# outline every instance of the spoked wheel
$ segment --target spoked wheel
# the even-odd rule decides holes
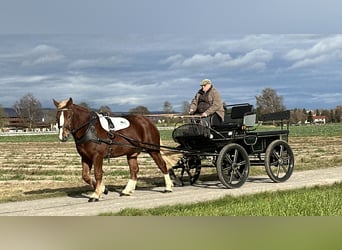
[[[188,182],[192,185],[197,181],[200,175],[201,169],[201,159],[197,156],[183,156],[177,163],[177,165],[172,168],[174,173],[170,175],[176,185],[184,186],[184,182]]]
[[[294,167],[294,156],[293,152],[291,148],[287,142],[282,140],[274,140],[267,148],[265,154],[265,168],[268,175],[273,181],[277,183],[285,181],[289,179],[292,174]]]
[[[232,143],[234,144],[229,144],[222,148],[217,159],[216,165],[218,177],[222,184],[229,188],[237,188],[242,186],[246,181],[249,175],[250,163],[248,155],[246,151],[243,147],[238,144]]]

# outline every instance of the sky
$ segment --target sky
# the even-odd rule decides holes
[[[72,97],[75,103],[86,102],[92,107],[108,106],[114,111],[127,111],[138,106],[145,106],[151,111],[162,111],[165,100],[170,102],[175,111],[182,111],[183,102],[193,99],[202,79],[209,78],[221,94],[222,99],[228,104],[248,102],[255,105],[255,96],[260,95],[264,88],[273,88],[283,97],[286,108],[330,109],[342,104],[342,34],[340,28],[342,12],[342,2],[337,0],[316,1],[312,0],[293,1],[213,0],[209,1],[193,0],[175,0],[171,1],[151,0],[115,0],[58,0],[2,0],[0,11],[0,106],[10,107],[27,93],[31,93],[41,102],[43,107],[53,107],[52,99],[61,100]]]

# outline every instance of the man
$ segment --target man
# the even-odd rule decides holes
[[[205,118],[211,125],[214,119],[215,123],[219,123],[223,122],[224,118],[224,110],[222,101],[219,93],[213,85],[209,79],[203,79],[200,84],[201,88],[196,94],[190,105],[190,109],[189,114],[193,115],[194,114],[198,114]]]

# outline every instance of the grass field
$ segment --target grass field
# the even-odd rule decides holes
[[[340,124],[313,125],[299,126],[290,126],[289,129],[290,133],[290,137],[300,137],[325,136],[329,137],[338,136],[342,136],[342,123]],[[22,135],[0,136],[0,142],[58,142],[58,138],[57,134],[50,134],[46,135],[42,134],[36,135],[28,135],[30,136]],[[172,140],[172,130],[160,130],[161,140]],[[265,126],[267,127],[262,127],[263,130],[269,130],[280,129],[277,127],[269,127]]]
[[[80,158],[71,139],[68,143],[59,143],[57,134],[53,135],[36,135],[0,136],[0,202],[24,200],[66,195],[90,190],[81,178],[81,169]],[[320,126],[296,126],[290,127],[290,135],[289,142],[295,154],[295,171],[342,166],[342,124]],[[127,163],[125,157],[121,157],[104,161],[105,183],[116,189],[123,189],[129,175]],[[162,175],[148,155],[142,154],[139,158],[140,169],[138,183],[140,187],[151,187],[161,185],[163,181]],[[217,179],[215,168],[202,168],[200,179]],[[171,136],[173,130],[161,130],[161,137],[165,145],[175,146]],[[251,168],[251,176],[265,174],[264,166]]]
[[[113,213],[101,214],[104,215],[127,216],[342,216],[342,200],[339,198],[342,197],[342,183],[331,186],[323,186],[311,188],[307,188],[291,191],[280,191],[276,193],[265,193],[236,197],[227,196],[218,200],[206,202],[202,202],[190,205],[165,206],[152,209],[125,209],[118,213],[112,214]]]

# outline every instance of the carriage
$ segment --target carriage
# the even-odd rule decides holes
[[[103,158],[113,158],[126,155],[130,173],[130,177],[126,186],[120,194],[125,195],[131,195],[135,190],[139,168],[137,158],[142,151],[149,154],[163,174],[165,182],[165,192],[171,192],[174,183],[184,185],[185,175],[189,177],[190,183],[194,184],[199,177],[204,160],[209,161],[211,166],[216,167],[219,179],[226,188],[237,188],[243,185],[249,176],[250,165],[263,163],[270,178],[275,182],[284,182],[291,176],[294,166],[294,155],[288,143],[290,111],[286,111],[268,114],[258,117],[259,122],[271,121],[278,124],[280,129],[269,131],[256,130],[256,114],[252,112],[254,108],[249,104],[237,104],[226,107],[224,123],[220,123],[213,120],[207,124],[204,119],[191,115],[189,121],[176,127],[173,131],[172,135],[175,142],[179,143],[178,147],[173,148],[160,145],[160,135],[156,125],[148,118],[140,115],[130,115],[126,117],[108,117],[89,110],[81,106],[74,104],[72,98],[60,102],[53,100],[57,110],[56,117],[58,124],[60,141],[66,142],[71,134],[72,135],[78,152],[81,157],[82,171],[82,179],[94,189],[94,193],[89,198],[90,202],[98,201],[102,194],[108,194],[108,189],[104,184],[102,179],[103,173]],[[161,154],[165,149],[182,155],[175,166],[167,170],[166,163]],[[94,167],[94,179],[89,175]]]
[[[245,103],[225,106],[225,118],[223,123],[218,123],[212,120],[210,125],[200,118],[193,117],[175,128],[172,134],[173,140],[179,144],[176,149],[183,154],[170,172],[171,177],[176,184],[181,185],[188,181],[191,185],[197,181],[200,175],[202,167],[212,167],[216,168],[218,177],[222,184],[228,188],[237,188],[242,186],[248,178],[251,166],[258,165],[264,165],[268,176],[273,181],[278,183],[288,180],[292,174],[294,167],[294,154],[288,142],[289,130],[290,111],[284,111],[261,115],[257,118],[252,105]],[[267,130],[264,129],[264,125],[270,123]]]

